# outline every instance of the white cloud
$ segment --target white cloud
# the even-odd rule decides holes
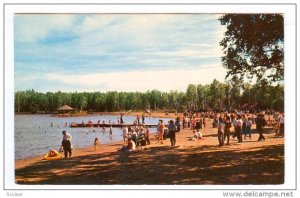
[[[226,71],[222,66],[215,65],[204,69],[192,69],[188,70],[184,69],[177,70],[157,71],[142,72],[142,71],[107,73],[69,75],[59,74],[45,74],[44,80],[56,82],[57,86],[52,91],[105,91],[143,91],[155,89],[163,91],[178,90],[185,91],[189,83],[190,84],[208,84],[212,82],[214,78],[222,82],[223,82]],[[73,87],[73,90],[64,90],[64,87]]]
[[[40,39],[47,37],[48,34],[55,30],[62,30],[70,28],[72,24],[74,17],[73,15],[65,14],[16,14],[14,19],[15,21],[15,37],[16,41],[25,42],[35,42],[39,40]]]
[[[185,89],[188,83],[210,83],[213,78],[223,81],[226,73],[220,65],[214,66],[209,65],[217,62],[217,58],[222,55],[221,48],[218,43],[222,39],[223,30],[217,21],[218,15],[202,14],[188,15],[182,14],[117,14],[73,15],[69,14],[39,15],[34,14],[30,15],[16,15],[15,32],[16,45],[20,42],[25,42],[16,52],[17,60],[25,64],[21,67],[16,63],[16,84],[23,88],[27,82],[18,77],[24,74],[34,77],[34,79],[27,79],[29,88],[35,88],[34,82],[40,84],[47,81],[44,87],[49,89],[97,90],[101,89],[110,90],[140,90],[144,87],[148,89],[156,89],[161,87],[162,90]],[[71,34],[77,39],[64,43],[35,43],[39,40],[58,30],[62,34]],[[100,71],[121,71],[122,69],[129,72],[122,72],[101,74]],[[176,76],[176,80],[170,80],[165,76]],[[54,70],[66,73],[63,75],[57,75]],[[97,74],[81,75],[91,71]],[[184,70],[178,70],[178,68],[189,68]],[[132,71],[136,68],[143,71]],[[201,66],[209,69],[201,70]],[[36,68],[40,69],[40,75]],[[192,70],[190,68],[198,68]]]

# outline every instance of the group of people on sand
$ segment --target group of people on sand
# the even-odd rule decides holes
[[[159,143],[163,144],[163,141],[168,138],[170,139],[171,146],[175,146],[176,144],[176,133],[179,133],[180,131],[181,126],[180,119],[178,116],[175,121],[173,119],[169,120],[167,124],[165,125],[163,121],[164,120],[159,120],[159,122],[157,126],[157,133],[156,138],[157,136],[157,142],[155,143]]]
[[[224,113],[226,114],[216,114],[213,123],[214,128],[216,125],[219,146],[223,146],[226,139],[227,139],[227,146],[230,141],[230,130],[232,126],[234,128],[233,139],[237,136],[238,143],[243,142],[243,136],[245,141],[247,137],[251,140],[252,131],[252,127],[255,122],[257,132],[259,135],[257,141],[265,141],[264,133],[264,129],[267,124],[267,120],[265,118],[265,113],[259,113],[251,116],[247,114],[241,113],[243,114],[238,114],[234,113],[230,114]],[[276,131],[275,137],[279,137],[279,136],[283,137],[284,131],[284,114],[278,115],[278,118],[275,117],[274,121],[277,128],[275,126],[275,133]]]
[[[276,138],[280,137],[284,137],[284,113],[275,113],[271,119],[266,120],[264,112],[250,115],[245,113],[228,113],[219,113],[209,114],[213,119],[213,125],[212,127],[217,129],[217,137],[219,146],[224,146],[225,142],[229,145],[231,137],[232,127],[233,131],[232,139],[237,138],[237,142],[242,142],[248,138],[251,139],[253,126],[256,125],[256,129],[259,135],[257,141],[265,141],[265,138],[263,134],[265,126],[272,124],[274,127]],[[184,115],[182,118],[178,117],[175,120],[171,119],[166,124],[160,119],[157,126],[157,139],[156,143],[162,143],[169,137],[171,146],[176,146],[176,133],[179,133],[181,128],[190,128],[193,132],[192,140],[196,140],[203,139],[203,135],[201,131],[206,125],[206,119],[208,119],[208,115],[204,114],[195,114]],[[142,149],[150,144],[150,131],[149,127],[142,124],[132,126],[122,125],[123,147],[118,150],[125,151],[134,151],[140,148]],[[72,150],[71,135],[64,130],[62,133],[63,135],[61,149],[64,153],[64,157],[67,158],[72,156]],[[100,147],[100,140],[96,137],[94,140],[94,146],[95,152]]]
[[[150,130],[148,126],[140,125],[134,125],[134,127],[132,128],[127,126],[123,126],[122,128],[123,134],[123,143],[124,143],[123,147],[118,150],[125,151],[134,151],[139,148],[143,149],[143,147],[150,144]],[[177,121],[171,120],[166,124],[164,124],[163,120],[159,120],[157,127],[157,136],[156,134],[157,139],[156,143],[160,143],[163,144],[163,141],[168,138],[170,139],[171,146],[175,146],[176,144],[176,133],[180,132],[180,117],[175,120]]]
[[[130,126],[124,125],[126,126],[122,126],[122,133],[124,146],[119,150],[124,151],[134,151],[139,148],[143,149],[143,147],[150,144],[150,130],[148,126],[142,125],[135,125],[131,128]]]

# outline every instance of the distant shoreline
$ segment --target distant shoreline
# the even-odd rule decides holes
[[[119,116],[122,114],[120,113],[124,113],[125,116],[137,116],[137,115],[141,116],[144,114],[145,117],[167,118],[172,118],[174,119],[178,117],[178,116],[182,116],[182,114],[175,115],[175,113],[169,113],[167,114],[163,112],[155,112],[147,113],[140,111],[132,111],[130,112],[95,112],[72,114],[62,114],[44,113],[35,113],[33,114],[29,112],[15,113],[15,115],[50,115],[53,117],[75,117],[82,116],[101,115],[114,115]]]

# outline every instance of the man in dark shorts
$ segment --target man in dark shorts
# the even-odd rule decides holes
[[[64,157],[67,158],[72,156],[71,140],[71,136],[72,135],[68,134],[65,130],[62,132],[63,136],[62,144],[64,152]]]

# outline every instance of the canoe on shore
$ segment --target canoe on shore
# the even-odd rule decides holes
[[[131,126],[129,127],[138,126],[143,126],[147,127],[148,126],[149,128],[153,128],[157,127],[157,125],[151,124],[142,124],[138,125],[130,124],[100,124],[94,123],[96,124],[91,123],[87,124],[79,123],[71,123],[69,126],[73,128],[77,128],[90,127],[98,127],[96,128],[103,127],[115,127],[120,128],[124,126]]]

